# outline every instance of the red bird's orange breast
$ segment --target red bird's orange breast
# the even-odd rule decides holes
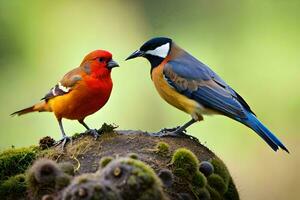
[[[105,105],[109,98],[111,93],[113,84],[111,78],[107,78],[101,79],[90,77],[84,77],[84,79],[77,83],[71,91],[67,94],[50,99],[48,103],[51,109],[58,118],[64,118],[77,120],[80,119],[84,119],[85,117],[94,113],[100,109]]]

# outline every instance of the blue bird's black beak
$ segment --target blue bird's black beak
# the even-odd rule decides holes
[[[107,68],[110,69],[114,68],[115,67],[119,67],[119,65],[116,61],[112,60],[110,60],[107,64]]]
[[[129,60],[134,58],[143,56],[144,54],[144,52],[139,50],[137,50],[130,55],[130,56],[125,59],[125,60]]]

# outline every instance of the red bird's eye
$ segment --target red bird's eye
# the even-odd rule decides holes
[[[103,58],[99,58],[99,60],[98,58],[99,62],[104,62],[106,60]]]

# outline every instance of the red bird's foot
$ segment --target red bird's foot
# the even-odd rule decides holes
[[[87,134],[91,134],[95,139],[96,140],[99,136],[100,135],[96,129],[90,129],[85,132]]]
[[[64,148],[67,142],[70,141],[71,145],[72,143],[72,138],[67,136],[65,136],[54,144],[56,145],[54,146],[57,146],[61,144],[62,146],[62,150],[64,150]]]

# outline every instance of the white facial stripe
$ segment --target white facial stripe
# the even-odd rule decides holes
[[[59,89],[66,93],[69,92],[70,88],[68,87],[63,86],[59,81],[58,84]]]
[[[148,54],[156,56],[163,58],[165,58],[168,54],[170,47],[170,46],[169,42],[165,44],[161,46],[160,46],[153,50],[150,50],[146,51],[146,54]]]

